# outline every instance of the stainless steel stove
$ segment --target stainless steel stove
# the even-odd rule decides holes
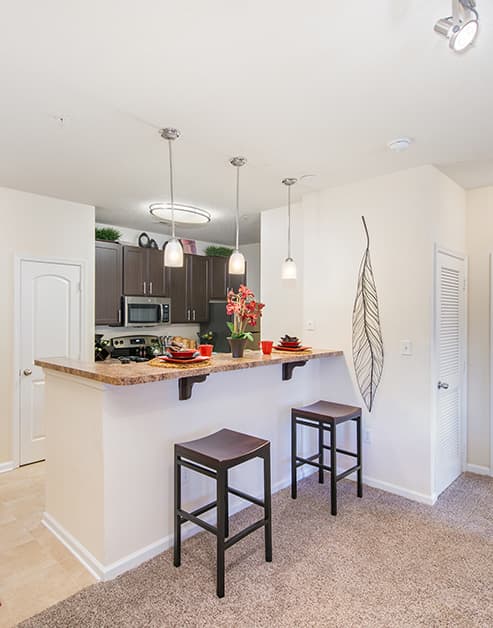
[[[127,335],[129,336],[116,337],[111,340],[112,350],[112,357],[118,359],[124,363],[133,362],[146,362],[153,358],[156,354],[156,349],[160,354],[161,350],[160,338],[158,336],[144,335]]]

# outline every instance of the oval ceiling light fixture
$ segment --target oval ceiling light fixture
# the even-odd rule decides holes
[[[247,162],[246,157],[235,157],[230,160],[230,164],[236,168],[236,226],[235,249],[229,258],[228,269],[229,274],[243,275],[245,271],[245,259],[243,254],[239,250],[239,225],[240,221],[239,196],[240,167],[244,166]]]
[[[172,207],[171,203],[154,203],[149,206],[150,213],[161,222],[171,224],[174,216],[174,223],[190,225],[196,225],[207,224],[211,219],[211,214],[207,211],[198,207],[175,203]]]
[[[452,0],[452,16],[438,20],[434,27],[435,31],[449,39],[449,47],[456,52],[462,52],[472,45],[477,36],[479,28],[479,16],[476,8],[476,4],[475,0]]]
[[[173,141],[180,137],[180,130],[173,128],[163,128],[160,132],[161,137],[168,141],[169,165],[170,193],[171,224],[172,228],[172,238],[166,243],[164,251],[164,267],[183,267],[184,263],[184,254],[182,245],[175,235],[174,197],[173,167],[172,152],[172,145]]]
[[[387,143],[387,147],[392,151],[398,153],[403,152],[409,148],[413,142],[412,138],[406,137],[397,138]]]

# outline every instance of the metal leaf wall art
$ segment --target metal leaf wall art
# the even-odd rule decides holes
[[[363,215],[362,220],[366,235],[367,245],[360,265],[356,296],[353,311],[353,359],[356,377],[361,394],[367,408],[371,412],[374,402],[376,391],[381,379],[384,361],[384,350],[379,315],[379,309],[376,286],[370,256],[370,241],[368,229]]]

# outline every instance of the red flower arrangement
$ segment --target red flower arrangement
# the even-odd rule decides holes
[[[253,337],[251,333],[245,331],[247,325],[256,326],[258,318],[262,315],[262,311],[264,304],[256,301],[254,293],[245,285],[240,285],[238,293],[231,291],[228,292],[228,299],[226,307],[226,313],[233,316],[233,322],[228,322],[227,324],[230,330],[232,339],[247,339],[252,341]]]

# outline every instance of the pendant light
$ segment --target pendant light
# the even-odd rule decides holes
[[[282,183],[287,186],[288,192],[288,253],[287,258],[283,261],[281,271],[281,279],[296,279],[297,273],[296,265],[291,256],[291,186],[297,182],[297,178],[286,178],[281,181]]]
[[[170,203],[171,215],[172,237],[166,244],[164,252],[164,267],[183,267],[184,261],[183,248],[181,242],[176,238],[175,233],[174,197],[173,176],[172,142],[180,136],[180,131],[174,128],[163,128],[160,132],[162,138],[168,140],[169,158],[170,190]]]
[[[228,270],[229,274],[242,275],[245,273],[245,259],[243,255],[239,250],[239,224],[240,220],[239,205],[239,169],[247,163],[247,159],[243,157],[235,157],[230,160],[230,162],[236,169],[236,232],[235,249],[229,259]]]

